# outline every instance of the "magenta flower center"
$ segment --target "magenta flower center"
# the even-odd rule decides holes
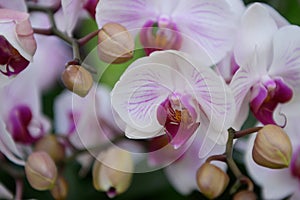
[[[276,123],[273,118],[273,113],[279,103],[285,103],[292,99],[293,94],[293,90],[280,78],[271,79],[270,77],[266,77],[264,81],[258,83],[251,88],[251,98],[250,107],[253,113],[258,120],[264,124],[276,124]]]
[[[5,75],[8,76],[16,75],[22,71],[29,65],[29,61],[27,60],[23,57],[20,54],[3,36],[0,36],[0,65],[5,65],[5,69],[0,69],[0,72]]]
[[[18,105],[11,110],[7,121],[7,129],[11,134],[13,138],[16,142],[19,142],[25,144],[30,144],[35,142],[39,139],[41,138],[44,133],[42,125],[33,121],[33,118],[32,113],[29,107],[25,105]]]
[[[140,39],[141,43],[144,47],[145,51],[147,55],[155,51],[162,50],[169,50],[167,49],[179,50],[181,47],[182,41],[182,37],[175,23],[173,23],[169,17],[165,15],[161,15],[157,20],[158,21],[154,21],[150,20],[145,23],[141,31],[140,35]]]
[[[198,116],[196,111],[196,107],[194,99],[189,96],[172,95],[164,101],[159,108],[157,114],[158,120],[160,124],[164,126],[167,135],[168,135],[170,143],[176,148],[178,148],[188,140],[194,133],[200,124],[197,120]]]

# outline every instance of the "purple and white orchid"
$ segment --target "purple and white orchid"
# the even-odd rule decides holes
[[[112,91],[112,106],[126,124],[125,133],[127,137],[135,139],[142,139],[153,138],[162,135],[167,134],[170,144],[176,149],[180,147],[191,139],[199,129],[199,134],[207,134],[207,137],[218,143],[225,143],[228,134],[223,134],[223,130],[229,128],[230,124],[235,116],[234,101],[231,92],[221,77],[217,76],[213,70],[199,62],[192,59],[182,52],[167,50],[169,51],[154,52],[148,57],[141,58],[132,63],[119,80]]]
[[[283,103],[287,103],[292,97],[300,83],[300,27],[292,25],[287,25],[279,28],[280,23],[274,19],[274,15],[264,6],[258,3],[256,3],[248,7],[241,20],[241,26],[234,52],[235,60],[240,67],[233,77],[230,86],[234,92],[237,108],[240,112],[237,118],[238,124],[241,125],[248,115],[249,103],[252,112],[258,120],[265,124],[276,124],[273,118],[273,113],[278,104]]]
[[[127,1],[119,0],[100,0],[96,9],[96,20],[99,28],[109,22],[113,22],[120,23],[135,35],[140,31],[140,40],[148,55],[155,50],[164,50],[168,49],[179,50],[189,52],[194,52],[199,58],[203,54],[207,54],[211,57],[211,61],[215,63],[221,60],[229,49],[233,46],[233,40],[235,29],[235,23],[236,19],[228,1],[218,0],[192,0],[188,2],[181,0],[166,0],[162,1],[156,0],[131,0]],[[202,52],[200,49],[204,49]]]

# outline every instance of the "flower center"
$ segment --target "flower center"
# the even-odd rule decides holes
[[[272,79],[268,76],[267,76],[265,77],[264,77],[262,82],[258,83],[252,87],[251,92],[251,96],[250,107],[253,113],[258,120],[264,124],[276,124],[276,123],[273,118],[273,113],[279,103],[285,103],[289,101],[292,97],[293,95],[293,90],[280,78],[276,78]]]
[[[146,54],[148,55],[154,51],[161,50],[165,50],[170,49],[177,50],[181,49],[182,37],[175,23],[173,23],[169,16],[165,15],[161,15],[157,20],[158,21],[154,21],[150,20],[145,23],[141,31],[140,35],[140,39],[141,43],[144,47]]]

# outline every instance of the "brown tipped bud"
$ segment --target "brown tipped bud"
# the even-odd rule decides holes
[[[289,166],[291,160],[292,152],[292,146],[290,140],[288,136],[283,129],[275,125],[267,125],[259,130],[254,142],[254,146],[252,151],[252,155],[255,162],[260,165],[266,167],[276,169],[285,168]]]
[[[252,191],[247,190],[243,190],[241,191],[240,191],[234,195],[233,200],[256,200],[257,198],[256,194]]]
[[[93,168],[93,184],[95,188],[100,191],[105,191],[109,197],[113,197],[126,191],[130,185],[132,176],[133,168],[133,161],[130,153],[117,147],[111,147],[105,152],[101,152],[95,161]]]
[[[29,156],[25,165],[25,171],[27,179],[30,184],[34,189],[39,190],[46,190],[50,189],[54,186],[57,176],[57,169],[55,163],[47,153],[40,151],[42,152],[34,152]]]
[[[62,144],[58,142],[57,138],[53,134],[49,134],[47,135],[46,135],[42,138],[36,142],[34,150],[37,151],[43,151],[49,154],[49,156],[53,159],[55,163],[58,163],[64,160],[65,156],[65,150]]]
[[[77,65],[70,65],[63,71],[62,76],[62,80],[67,89],[68,89],[73,92],[82,97],[84,97],[87,95],[93,84],[93,79],[91,74],[86,69],[81,66]]]
[[[60,176],[57,179],[57,180],[54,186],[51,191],[51,193],[54,199],[57,200],[65,200],[67,198],[68,192],[68,186],[67,182],[64,177]]]
[[[99,32],[98,35],[98,53],[101,60],[108,63],[116,63],[116,64],[125,62],[129,60],[133,57],[134,47],[134,41],[131,35],[124,26],[121,25],[116,23],[106,23]]]
[[[197,183],[201,193],[203,193],[207,198],[212,199],[217,197],[221,195],[229,184],[229,176],[223,171],[218,167],[212,164],[208,163],[205,163],[198,169],[197,174]]]

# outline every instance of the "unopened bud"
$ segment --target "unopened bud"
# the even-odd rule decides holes
[[[266,167],[270,168],[275,169],[285,168],[289,166],[291,160],[292,152],[292,146],[290,140],[288,136],[283,129],[275,125],[267,125],[259,130],[254,142],[254,144],[252,152],[252,156],[255,162],[260,165]]]
[[[101,60],[108,63],[116,63],[116,64],[125,62],[129,60],[133,57],[134,47],[134,41],[131,35],[124,26],[121,25],[116,23],[106,23],[99,32],[98,35],[98,53]]]
[[[208,163],[205,163],[198,169],[197,174],[197,183],[201,193],[205,195],[207,198],[212,199],[217,197],[221,195],[229,184],[229,176],[223,171],[218,167],[212,164]]]
[[[60,176],[57,179],[57,180],[54,186],[51,191],[51,193],[54,199],[57,200],[63,200],[67,198],[68,192],[68,186],[67,182],[64,177]]]
[[[25,165],[25,171],[27,179],[30,184],[34,189],[39,190],[46,190],[50,189],[54,186],[57,176],[57,169],[55,163],[47,153],[41,151],[39,152],[34,152],[29,156]]]
[[[86,69],[79,65],[70,65],[66,67],[62,74],[62,80],[66,88],[82,97],[84,97],[87,95],[93,84],[93,79],[91,74]]]
[[[53,159],[55,163],[58,163],[64,160],[65,156],[65,150],[62,144],[58,142],[57,138],[53,134],[49,134],[47,135],[46,135],[42,138],[36,142],[34,150],[37,151],[43,151],[49,154],[49,156]]]
[[[93,168],[93,184],[95,188],[100,191],[105,191],[109,197],[113,197],[126,191],[130,185],[132,176],[133,168],[133,161],[130,153],[117,147],[111,147],[105,152],[101,152],[95,161]]]
[[[241,191],[240,191],[234,195],[233,200],[256,200],[257,198],[256,194],[252,191],[247,190],[243,190]]]

